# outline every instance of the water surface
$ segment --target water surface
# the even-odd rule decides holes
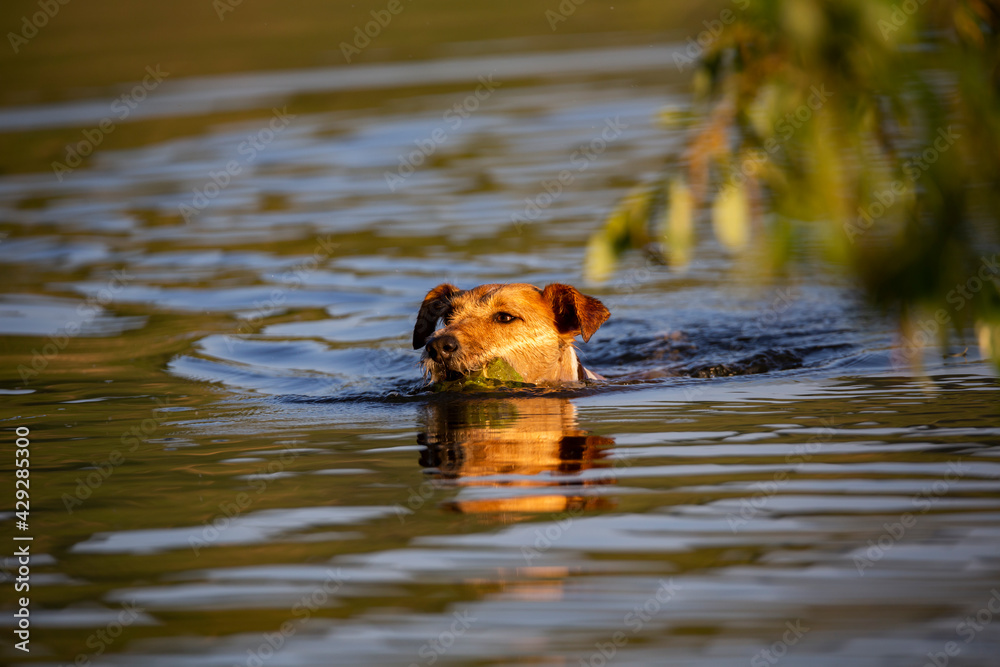
[[[688,271],[675,271],[635,256],[605,285],[585,285],[580,269],[586,239],[635,178],[655,174],[682,134],[656,124],[660,109],[685,103],[684,88],[643,48],[596,48],[543,56],[447,56],[424,67],[383,63],[363,76],[319,69],[170,81],[133,121],[162,128],[162,135],[128,148],[104,148],[60,181],[49,171],[0,176],[0,258],[8,273],[0,299],[5,429],[31,428],[32,653],[3,649],[10,664],[205,665],[764,665],[921,665],[942,654],[962,665],[997,665],[1000,603],[1000,384],[973,344],[964,356],[929,356],[921,371],[898,364],[891,323],[861,305],[843,282],[820,270],[779,284],[761,283],[705,236]],[[572,282],[605,301],[614,316],[580,351],[609,384],[574,392],[454,398],[424,394],[409,333],[425,291],[446,280],[466,288],[486,282]],[[101,117],[103,100],[78,99],[0,112],[5,129],[86,128]],[[568,169],[572,181],[555,193],[550,183]],[[344,90],[358,94],[353,107],[335,103]],[[197,112],[198,129],[170,123]]]

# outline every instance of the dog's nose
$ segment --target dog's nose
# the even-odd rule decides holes
[[[433,361],[443,361],[449,358],[459,347],[458,339],[451,335],[443,335],[428,342],[427,347],[428,354]]]

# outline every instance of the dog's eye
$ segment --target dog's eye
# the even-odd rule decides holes
[[[498,323],[504,324],[512,322],[518,318],[511,314],[504,312],[499,312],[494,315],[494,320]]]

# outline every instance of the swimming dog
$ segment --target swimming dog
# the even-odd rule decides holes
[[[446,282],[429,291],[420,308],[413,333],[413,349],[424,349],[422,364],[433,382],[456,379],[480,370],[494,359],[503,359],[530,384],[546,384],[605,379],[586,368],[578,361],[573,341],[578,334],[586,343],[611,314],[598,299],[582,294],[571,285],[551,284],[542,289],[525,283],[483,285],[463,291]],[[438,320],[443,320],[444,327],[437,329]]]

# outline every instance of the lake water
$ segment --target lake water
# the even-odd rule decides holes
[[[587,238],[637,178],[653,176],[683,135],[656,122],[661,109],[685,105],[684,77],[662,64],[676,46],[580,45],[558,50],[442,54],[424,61],[164,79],[121,121],[104,98],[83,97],[0,109],[0,131],[80,139],[107,118],[141,131],[122,146],[96,146],[80,167],[0,175],[0,257],[6,273],[0,304],[5,475],[13,470],[14,428],[30,429],[31,527],[18,533],[8,503],[3,516],[11,532],[31,536],[31,654],[2,647],[7,664],[184,666],[417,665],[1000,665],[1000,382],[971,341],[965,356],[928,355],[921,370],[899,364],[892,323],[865,308],[833,273],[817,270],[774,285],[755,281],[751,266],[726,256],[706,233],[688,271],[674,271],[633,256],[603,286],[584,283],[581,266]],[[613,316],[580,352],[610,383],[575,392],[468,397],[425,394],[409,342],[416,311],[426,291],[446,280],[465,288],[488,282],[572,283],[605,301]],[[8,554],[4,589],[11,592],[18,563]]]

